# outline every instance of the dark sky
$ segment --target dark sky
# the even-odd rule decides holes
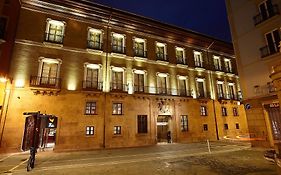
[[[225,0],[91,0],[94,2],[105,5],[115,8],[131,12],[136,14],[154,19],[162,22],[174,25],[208,35],[222,40],[231,42],[231,37],[226,13]]]

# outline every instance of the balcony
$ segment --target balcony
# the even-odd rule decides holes
[[[187,63],[185,59],[183,58],[177,58],[177,64],[186,65],[187,65]]]
[[[121,54],[125,54],[126,52],[126,47],[119,45],[112,45],[112,52]]]
[[[253,17],[254,23],[256,25],[257,25],[271,18],[276,15],[279,15],[280,14],[278,5],[274,4],[276,5],[272,5],[272,8],[268,9],[266,9],[268,10],[264,12],[266,13],[260,13],[257,15]]]
[[[224,67],[223,70],[225,73],[234,73],[232,68],[228,67]]]
[[[88,40],[87,43],[87,48],[97,50],[102,50],[103,46],[102,42],[98,41]]]
[[[144,86],[134,85],[134,93],[149,93],[149,87],[148,86]]]
[[[49,33],[45,33],[45,40],[43,41],[48,42],[56,44],[62,44],[63,42],[64,36],[62,35],[53,34]]]
[[[181,89],[177,89],[177,95],[183,97],[191,97],[192,95],[191,90]]]
[[[168,56],[166,54],[162,53],[158,52],[160,53],[156,53],[156,60],[158,61],[162,61],[169,62]]]
[[[213,70],[218,71],[223,71],[222,66],[220,65],[213,65]]]
[[[82,89],[86,91],[102,91],[103,87],[103,82],[91,81],[83,81],[82,84]]]
[[[210,92],[205,92],[207,93],[203,92],[200,92],[202,93],[198,92],[197,95],[198,100],[199,99],[210,98],[211,97]]]
[[[128,90],[128,85],[127,84],[117,83],[111,83],[110,88],[111,91],[122,92],[127,92]]]
[[[274,54],[280,51],[277,51],[279,50],[274,47],[270,47],[267,45],[265,46],[261,48],[260,47],[261,58],[265,58],[266,57]]]
[[[203,63],[203,61],[195,61],[195,67],[204,68]]]
[[[30,87],[46,88],[55,89],[61,89],[61,78],[53,77],[43,77],[35,76],[31,76],[30,79]]]
[[[142,50],[140,49],[136,49],[135,47],[134,52],[134,56],[137,57],[147,58],[147,51]]]

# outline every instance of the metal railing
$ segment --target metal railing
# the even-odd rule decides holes
[[[197,93],[197,98],[200,98],[198,99],[203,98],[211,98],[210,92],[200,92],[202,93],[198,92]]]
[[[87,47],[90,49],[102,50],[103,45],[102,42],[98,41],[88,40],[87,43]]]
[[[141,50],[143,49],[138,49],[134,48],[134,56],[139,57],[141,57],[146,58],[147,56],[147,51]]]
[[[127,84],[117,83],[111,83],[110,86],[110,90],[113,91],[127,92],[128,90],[128,85]]]
[[[177,64],[187,65],[187,63],[185,59],[183,58],[177,58]]]
[[[168,56],[166,54],[159,52],[157,53],[156,54],[156,60],[164,61],[169,62]]]
[[[82,89],[85,90],[93,91],[94,90],[102,90],[103,88],[103,82],[91,81],[83,81],[82,84]]]
[[[272,55],[278,52],[278,49],[273,48],[275,49],[270,49],[268,45],[265,46],[260,48],[261,58],[268,57],[266,56]]]
[[[62,35],[53,34],[49,33],[45,33],[45,40],[44,41],[58,44],[62,44],[63,42],[64,36]]]
[[[125,54],[126,52],[126,47],[125,46],[117,45],[112,45],[112,52],[116,53]]]
[[[195,67],[205,68],[204,67],[203,61],[195,61]]]
[[[276,4],[271,6],[273,7],[268,9],[267,10],[265,13],[260,13],[253,17],[254,23],[256,25],[257,25],[276,15],[279,14],[280,14],[278,5]]]
[[[30,85],[31,87],[35,87],[52,88],[61,89],[61,78],[53,77],[45,77],[35,76],[31,76],[30,79]]]

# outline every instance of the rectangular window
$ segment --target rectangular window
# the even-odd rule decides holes
[[[4,17],[0,17],[0,39],[4,39],[6,28],[7,22],[7,18]]]
[[[90,28],[88,31],[88,48],[95,49],[96,49],[100,50],[102,47],[102,31],[97,29]]]
[[[87,65],[86,74],[86,80],[85,85],[86,85],[85,89],[86,88],[98,89],[99,87],[98,88],[99,83],[98,80],[99,80],[98,76],[99,78],[99,69],[93,68],[89,66],[92,65],[93,64],[89,64],[89,65],[88,67]]]
[[[233,115],[235,116],[239,116],[238,112],[238,108],[237,107],[233,107]]]
[[[140,38],[135,38],[134,41],[134,52],[135,56],[140,57],[146,57],[145,46],[146,43],[144,39]]]
[[[229,93],[230,100],[231,99],[235,99],[234,86],[235,85],[228,85]]]
[[[203,62],[202,53],[197,51],[194,51],[194,56],[195,66],[198,67],[203,67]]]
[[[123,88],[123,70],[122,72],[112,71],[112,89],[117,90],[121,90],[121,91],[125,90]]]
[[[139,74],[135,73],[134,76],[134,91],[137,92],[144,92],[144,74]]]
[[[202,78],[202,82],[200,79],[200,81],[198,80],[196,81],[197,87],[197,92],[198,96],[197,94],[198,98],[204,98],[205,96],[204,84],[204,80]]]
[[[112,114],[115,115],[122,115],[122,103],[113,103],[113,107]]]
[[[96,114],[96,102],[86,102],[85,113],[85,115],[92,115]]]
[[[166,45],[163,43],[158,43],[157,41],[156,46],[156,56],[157,60],[160,60],[165,61],[167,59],[166,54]]]
[[[224,60],[225,64],[225,71],[229,73],[232,73],[232,68],[231,61],[228,59],[226,59]]]
[[[214,66],[215,70],[222,70],[221,64],[220,57],[216,56],[213,57],[214,59],[213,58],[214,62]]]
[[[121,135],[121,126],[114,126],[114,135]]]
[[[160,94],[167,94],[167,77],[158,76],[157,79],[158,83],[157,81],[157,85],[158,91],[156,91]]]
[[[41,85],[52,86],[56,85],[56,84],[58,80],[58,78],[57,77],[59,64],[57,63],[50,62],[44,61],[42,63],[42,68],[41,72],[40,83]]]
[[[205,106],[200,106],[200,115],[203,116],[207,116],[207,107]]]
[[[185,55],[184,52],[184,48],[178,47],[176,47],[176,54],[177,62],[178,64],[182,64],[186,65]]]
[[[94,126],[86,126],[86,134],[87,136],[92,135],[94,135]]]
[[[228,130],[228,124],[224,124],[224,130]]]
[[[63,43],[63,39],[64,35],[65,26],[64,22],[55,20],[48,19],[47,21],[46,32],[45,41],[50,42],[61,44]]]
[[[208,131],[208,125],[207,124],[203,124],[203,131]]]
[[[222,116],[227,116],[227,108],[225,107],[221,107],[222,112]]]
[[[116,53],[123,53],[121,54],[125,53],[125,36],[123,34],[113,33],[112,36],[112,51]]]
[[[280,38],[280,34],[279,29],[277,29],[273,31],[269,33],[268,33],[265,35],[267,44],[268,45],[269,53],[269,54],[273,54],[277,52],[279,52],[280,48],[279,49]]]
[[[236,129],[240,129],[239,123],[236,123]]]
[[[186,96],[187,94],[186,79],[180,79],[178,80],[179,82],[179,95],[182,96]]]
[[[182,115],[181,118],[181,131],[183,132],[184,131],[188,131],[188,116],[186,115]]]
[[[218,98],[220,99],[224,98],[224,93],[223,86],[223,82],[219,82],[218,80],[217,86]]]
[[[138,133],[147,133],[147,115],[138,115],[137,117],[138,123],[137,121],[138,125]]]

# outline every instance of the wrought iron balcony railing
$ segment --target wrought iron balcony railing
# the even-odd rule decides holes
[[[254,23],[256,25],[257,25],[276,15],[280,14],[278,5],[277,4],[273,5],[271,5],[273,6],[263,13],[260,13],[253,17]]]
[[[89,49],[102,50],[103,46],[103,43],[99,41],[88,40],[87,46]]]
[[[195,67],[204,68],[205,68],[203,62],[204,61],[195,61]]]
[[[265,46],[261,48],[260,47],[261,58],[263,58],[274,54],[278,52],[278,51],[279,50],[274,47],[270,47],[267,45]]]
[[[127,84],[117,83],[111,83],[110,88],[111,92],[112,91],[127,92],[128,90],[128,85]]]
[[[185,59],[183,58],[177,58],[177,64],[187,65],[187,63]]]
[[[126,47],[119,45],[112,45],[112,52],[116,53],[125,54],[126,52]]]
[[[45,33],[45,41],[48,42],[54,43],[57,44],[62,44],[63,42],[64,36],[62,35],[47,33]]]
[[[134,52],[134,56],[138,57],[147,58],[147,51],[146,51],[140,49],[136,49],[135,47]]]
[[[156,52],[156,60],[169,62],[168,56],[166,54],[158,52],[157,54]]]
[[[31,76],[30,79],[30,87],[35,87],[48,88],[61,89],[61,78],[53,77],[45,77],[35,76]]]
[[[103,82],[91,81],[83,81],[82,84],[82,89],[84,90],[91,91],[98,90],[102,90],[103,88]]]
[[[197,94],[197,98],[200,98],[198,99],[203,98],[211,98],[210,92],[200,92],[202,93],[198,92]]]

